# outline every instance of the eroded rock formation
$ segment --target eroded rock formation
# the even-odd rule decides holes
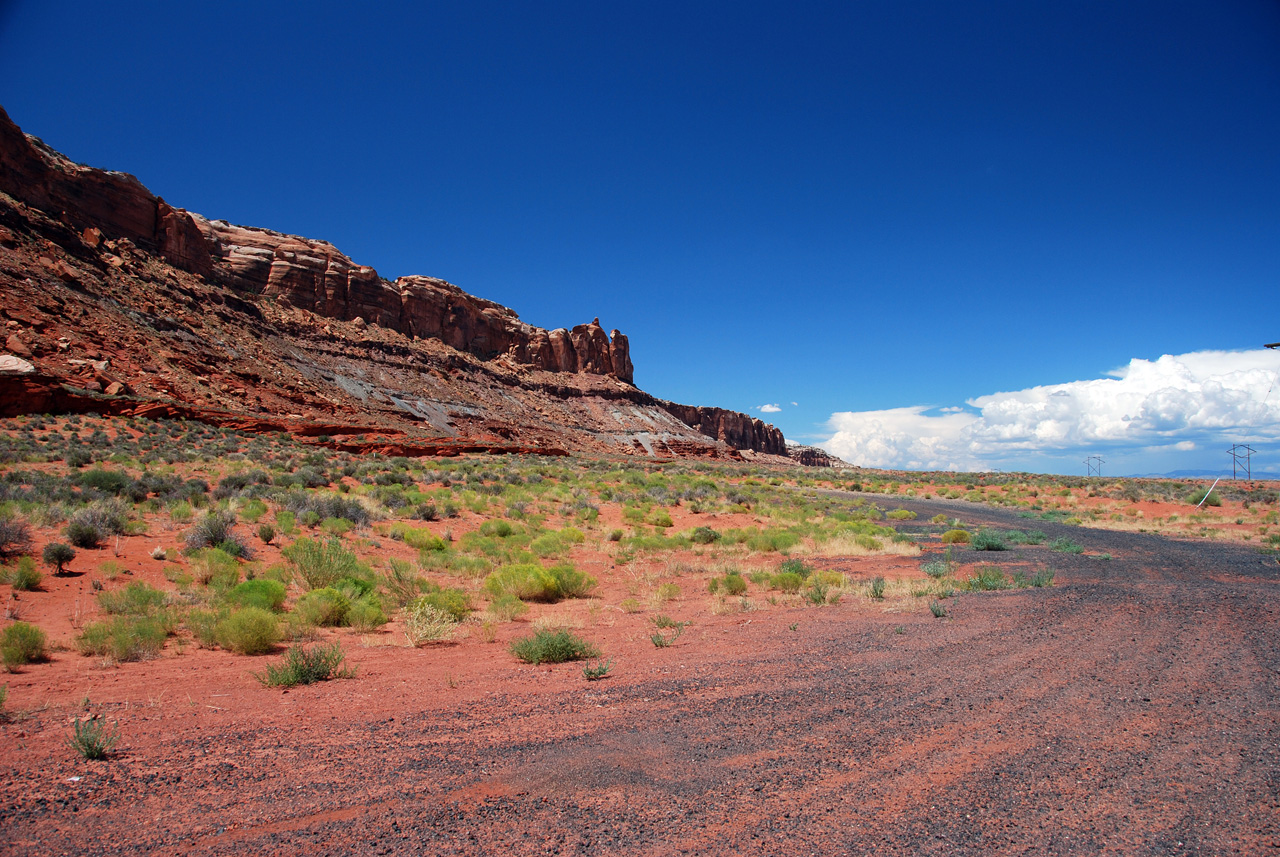
[[[608,375],[633,384],[634,376],[626,337],[616,330],[606,335],[598,321],[549,332],[522,322],[511,309],[473,296],[443,280],[412,275],[389,283],[374,268],[357,264],[330,243],[257,228],[232,225],[174,207],[152,194],[134,176],[82,166],[23,133],[0,108],[0,186],[26,203],[54,215],[77,231],[93,229],[112,239],[124,238],[183,270],[215,280],[237,290],[267,297],[331,318],[348,321],[358,318],[412,336],[440,339],[453,347],[487,360],[505,354],[517,363],[550,371]]]
[[[749,449],[770,454],[787,455],[785,440],[780,430],[760,420],[741,413],[714,407],[693,406],[665,403],[664,407],[680,420],[708,437],[714,438],[738,449]]]
[[[511,310],[437,278],[412,276],[389,282],[325,242],[210,219],[167,204],[130,175],[79,165],[19,130],[0,107],[0,316],[4,317],[6,412],[78,411],[130,414],[172,414],[257,427],[285,414],[279,425],[296,434],[321,426],[323,434],[400,432],[396,447],[433,455],[469,449],[521,451],[583,450],[630,454],[741,458],[738,451],[786,456],[785,440],[776,428],[738,412],[666,402],[635,388],[628,339],[617,330],[606,333],[598,321],[548,331],[525,323]]]

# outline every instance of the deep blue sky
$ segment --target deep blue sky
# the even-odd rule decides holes
[[[630,335],[639,386],[664,398],[749,411],[776,403],[782,411],[763,415],[798,440],[824,438],[833,412],[963,404],[970,397],[1093,378],[1135,359],[1280,341],[1280,2],[1261,0],[1127,2],[525,3],[106,3],[0,2],[0,102],[19,125],[80,162],[131,172],[172,203],[218,218],[326,239],[384,275],[438,275],[548,328],[599,318]]]

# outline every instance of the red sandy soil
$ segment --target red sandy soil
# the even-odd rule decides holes
[[[769,605],[753,585],[754,612],[714,613],[698,573],[676,578],[684,594],[660,610],[694,623],[671,649],[649,642],[652,612],[625,614],[617,606],[635,587],[627,569],[586,569],[602,576],[601,597],[540,608],[574,623],[615,662],[611,677],[587,683],[578,664],[536,667],[519,664],[505,648],[528,624],[499,625],[495,643],[473,635],[452,644],[407,649],[394,627],[367,637],[337,631],[358,677],[284,691],[263,688],[248,674],[275,660],[169,646],[159,660],[108,668],[69,651],[8,678],[10,720],[1,726],[0,852],[16,854],[678,854],[977,853],[1256,854],[1280,849],[1280,601],[1280,569],[1273,558],[1242,547],[1043,524],[1040,529],[1084,543],[1090,555],[1070,556],[1031,547],[986,559],[1005,565],[1054,565],[1059,574],[1054,588],[961,596],[941,621],[911,598],[883,607],[854,596],[827,608]],[[92,710],[119,722],[121,741],[108,761],[84,762],[63,744],[86,696]],[[49,593],[21,594],[19,604],[58,640],[71,635],[67,611],[88,575],[47,581]],[[1007,528],[1026,524],[1011,513],[956,503],[902,500],[924,518],[940,512]],[[839,562],[857,575],[918,576],[913,558],[884,557]],[[158,562],[138,555],[156,539],[138,536],[121,542],[132,577],[161,582]]]

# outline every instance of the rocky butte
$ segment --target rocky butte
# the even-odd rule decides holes
[[[171,206],[130,175],[79,165],[20,130],[0,108],[0,307],[5,326],[0,354],[0,415],[72,411],[184,417],[251,430],[289,430],[346,449],[378,449],[398,454],[452,454],[465,451],[586,452],[715,457],[788,456],[781,431],[743,413],[663,401],[637,389],[626,335],[593,322],[549,331],[524,323],[510,308],[476,297],[441,279],[415,275],[388,281],[326,242],[228,223]]]

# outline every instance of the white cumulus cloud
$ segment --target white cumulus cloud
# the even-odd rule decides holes
[[[926,469],[983,469],[1045,453],[1096,448],[1164,448],[1188,451],[1208,443],[1233,442],[1244,437],[1261,442],[1280,440],[1280,388],[1280,374],[1280,354],[1262,349],[1254,351],[1209,351],[1163,356],[1156,360],[1134,359],[1106,377],[983,395],[967,400],[968,409],[921,406],[875,411],[833,413],[827,425],[832,434],[819,445],[848,462],[868,466]]]
[[[766,404],[757,407],[758,410],[764,413],[776,413],[781,411],[781,407],[776,404]]]

